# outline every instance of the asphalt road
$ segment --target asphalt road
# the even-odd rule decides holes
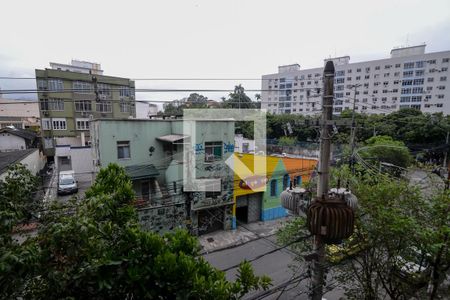
[[[307,267],[296,264],[296,268],[290,268],[294,263],[294,254],[286,249],[282,249],[252,262],[255,274],[260,275],[268,275],[272,280],[272,288],[276,287],[289,281],[292,279],[306,274]],[[256,257],[279,247],[275,244],[276,236],[268,237],[270,241],[263,239],[255,240],[234,248],[224,250],[204,255],[204,258],[215,267],[222,270],[238,264],[245,259],[250,260]],[[285,289],[281,288],[270,294],[266,294],[261,291],[251,293],[243,299],[308,299],[308,290],[307,285],[310,281],[307,279],[288,285]],[[342,290],[336,290],[323,295],[327,299],[339,299],[342,295]],[[236,268],[226,271],[226,276],[228,280],[235,280],[237,275]],[[280,297],[281,290],[283,292]]]

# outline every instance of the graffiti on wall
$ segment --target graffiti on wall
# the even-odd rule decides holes
[[[194,145],[195,154],[197,155],[205,153],[204,152],[204,148],[203,143],[198,143]]]
[[[224,153],[233,153],[234,151],[235,146],[234,143],[227,142],[226,144],[225,142],[223,143],[224,147]]]

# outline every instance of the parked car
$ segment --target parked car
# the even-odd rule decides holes
[[[59,173],[58,188],[58,195],[67,194],[77,193],[78,191],[78,187],[77,182],[75,179],[75,175],[73,170],[69,170],[71,171],[62,171]]]
[[[430,255],[422,253],[421,251],[414,247],[409,249],[405,255],[396,257],[395,266],[395,274],[407,282],[416,286],[421,287],[426,285],[429,279],[431,268],[429,263]]]

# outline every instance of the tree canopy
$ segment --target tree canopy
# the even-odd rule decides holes
[[[239,269],[236,281],[230,282],[225,279],[224,273],[210,266],[199,254],[198,240],[184,231],[178,231],[162,236],[141,229],[133,206],[134,196],[130,181],[123,168],[113,164],[100,171],[94,184],[86,193],[86,198],[79,203],[74,202],[64,205],[54,205],[48,208],[41,219],[41,225],[36,237],[27,239],[23,244],[12,243],[1,245],[0,268],[0,298],[49,299],[221,299],[237,299],[254,289],[267,288],[271,282],[269,278],[255,276],[249,263],[243,262]],[[12,234],[6,230],[1,231],[5,234]]]

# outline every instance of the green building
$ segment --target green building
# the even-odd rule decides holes
[[[196,121],[195,128],[195,142],[183,130],[183,120],[177,119],[152,119],[148,120],[138,119],[99,119],[91,121],[92,157],[97,170],[111,163],[116,163],[124,167],[132,180],[141,224],[145,229],[162,232],[185,226],[194,234],[201,234],[222,229],[232,229],[233,184],[233,171],[224,163],[234,152],[234,120],[208,120]],[[190,152],[195,161],[196,179],[219,179],[220,187],[213,192],[193,192],[185,190],[183,169],[184,163],[184,149]]]
[[[55,148],[59,145],[68,145],[78,147],[90,146],[90,118],[126,118],[135,116],[135,83],[129,79],[104,75],[99,64],[72,60],[71,64],[50,63],[50,68],[35,70],[36,75],[41,123],[41,129],[45,154],[49,156],[55,156]]]

